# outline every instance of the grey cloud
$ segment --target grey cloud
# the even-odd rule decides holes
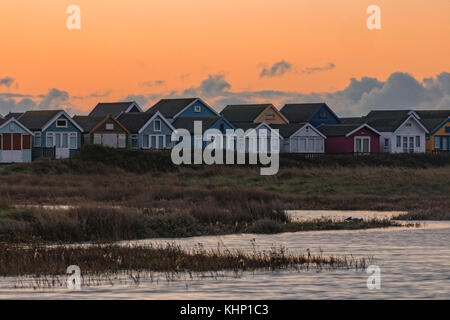
[[[71,98],[68,92],[54,88],[49,90],[47,94],[34,95],[24,94],[18,94],[0,93],[0,114],[6,114],[10,112],[22,112],[32,110],[65,109],[69,114],[81,113],[83,112],[73,107],[70,101]]]
[[[351,78],[348,86],[342,90],[331,92],[315,92],[307,94],[296,91],[270,90],[252,91],[232,91],[231,86],[222,75],[211,75],[199,86],[184,91],[182,95],[202,96],[209,99],[210,103],[221,110],[226,104],[241,103],[257,103],[270,102],[280,106],[286,103],[305,102],[326,102],[338,113],[344,116],[367,114],[371,109],[409,109],[413,108],[422,109],[450,109],[450,73],[444,72],[434,77],[424,79],[420,81],[407,73],[396,72],[390,75],[386,81],[381,81],[375,78],[363,77],[361,79]],[[172,96],[180,96],[179,92],[174,92]]]
[[[0,78],[0,86],[5,86],[9,88],[10,88],[13,83],[15,83],[15,79],[14,79],[10,77],[3,77],[5,78]]]
[[[167,83],[163,80],[157,80],[155,81],[149,81],[141,82],[139,85],[142,87],[150,87],[161,86],[165,86],[166,84]]]
[[[281,76],[288,72],[292,70],[292,64],[283,60],[282,60],[278,62],[277,62],[270,67],[271,68],[264,67],[260,73],[259,76],[261,78],[266,77],[270,77]]]
[[[336,66],[334,63],[329,63],[324,66],[320,67],[309,67],[305,68],[300,71],[300,74],[310,74],[323,71],[333,70]]]

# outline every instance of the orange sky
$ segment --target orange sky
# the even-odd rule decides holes
[[[0,92],[14,92],[35,95],[46,94],[51,87],[69,92],[71,96],[87,96],[93,93],[111,92],[107,97],[78,99],[71,101],[78,109],[88,110],[99,100],[112,100],[121,99],[130,94],[166,93],[196,86],[211,74],[222,74],[231,85],[233,91],[252,90],[282,90],[306,93],[338,90],[344,88],[352,77],[371,76],[384,81],[394,71],[408,72],[418,80],[450,70],[450,0],[278,0],[274,1],[248,0],[125,0],[1,0],[0,5],[0,78],[8,76],[17,80],[18,87],[0,88]],[[311,73],[291,72],[279,77],[259,77],[262,67],[268,67],[281,60],[288,61],[297,70],[313,67],[322,67],[330,63],[337,65],[333,70]],[[382,31],[371,31],[366,28],[366,7],[374,3],[381,7]],[[71,3],[80,6],[82,18],[81,30],[70,31],[66,27],[66,9]],[[146,86],[141,83],[165,80],[165,85]]]

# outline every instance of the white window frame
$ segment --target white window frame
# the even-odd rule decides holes
[[[34,146],[37,147],[41,147],[42,145],[42,133],[40,132],[34,132]],[[36,143],[36,139],[39,138],[39,142],[41,143],[38,144]]]
[[[201,111],[201,106],[200,105],[196,105],[194,108],[194,112],[196,113],[200,113]]]
[[[78,137],[76,132],[71,132],[70,134],[69,132],[68,141],[68,145],[69,149],[75,150],[78,149]],[[73,148],[71,144],[71,139],[74,138],[75,140],[75,145]]]
[[[154,124],[154,131],[157,132],[161,132],[162,130],[162,123],[160,119],[155,119]],[[159,124],[159,129],[156,128],[156,123],[158,122]]]
[[[59,132],[47,132],[46,135],[47,139],[46,140],[46,147],[48,148],[57,146],[57,143],[56,138],[58,134],[59,136],[59,143],[60,147],[57,148],[60,149],[70,149],[74,150],[78,149],[78,139],[77,132],[66,132],[63,131]],[[71,148],[70,144],[70,140],[71,136],[75,136],[76,141],[76,145],[75,149]],[[62,148],[63,144],[64,135],[67,135],[67,147],[63,147]],[[48,143],[48,137],[49,137],[52,136],[52,145]]]
[[[114,123],[106,123],[105,128],[106,130],[110,131],[114,130]]]
[[[354,139],[354,153],[359,153],[363,154],[367,153],[371,153],[371,137],[369,136],[355,136]],[[361,151],[357,151],[356,148],[356,142],[359,138],[361,141]],[[368,140],[368,150],[366,153],[364,150],[364,140]]]

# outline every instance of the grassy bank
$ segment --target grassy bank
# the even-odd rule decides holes
[[[165,272],[170,273],[195,272],[242,271],[252,271],[264,269],[271,270],[309,268],[325,268],[336,269],[341,268],[354,269],[365,268],[368,262],[365,258],[340,257],[305,254],[288,254],[284,248],[274,248],[270,251],[245,253],[240,251],[232,251],[225,249],[214,249],[208,250],[199,248],[187,251],[175,245],[158,246],[122,247],[114,245],[82,247],[67,247],[61,246],[49,248],[50,247],[32,246],[27,248],[0,244],[0,276],[21,276],[30,275],[34,276],[57,275],[64,275],[68,266],[73,265],[79,266],[83,275],[110,274],[115,274],[124,270]]]
[[[260,176],[258,168],[234,166],[209,166],[173,167],[166,153],[126,151],[121,152],[95,147],[83,150],[77,158],[66,160],[44,160],[28,164],[7,165],[0,167],[0,240],[19,242],[34,237],[44,241],[107,241],[159,237],[178,237],[249,232],[254,233],[270,233],[315,230],[350,229],[394,226],[392,221],[313,221],[293,224],[284,214],[284,210],[368,210],[409,211],[402,219],[450,219],[450,174],[449,157],[445,155],[381,155],[364,157],[340,156],[326,156],[314,159],[286,154],[279,172],[276,176]],[[67,210],[14,209],[10,206],[19,204],[73,205],[80,208]]]
[[[286,232],[353,229],[386,228],[401,225],[389,220],[361,220],[357,219],[341,220],[324,219],[309,221],[293,222],[282,212],[275,211],[269,207],[254,207],[239,213],[224,212],[211,217],[195,210],[191,212],[166,212],[159,210],[146,210],[127,208],[82,207],[65,210],[23,209],[8,208],[4,206],[0,211],[0,241],[11,243],[28,243],[32,242],[47,243],[102,242],[154,238],[167,238],[209,235],[219,235],[237,233],[261,233],[266,234]]]

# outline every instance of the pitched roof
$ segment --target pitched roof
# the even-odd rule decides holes
[[[361,126],[361,124],[324,124],[317,127],[317,128],[321,133],[328,137],[337,136],[345,136],[349,133],[353,131]]]
[[[324,106],[324,105],[328,107],[325,103],[301,103],[299,104],[285,104],[280,111],[289,121],[295,123],[308,122],[319,109]]]
[[[148,113],[153,115],[158,111],[166,118],[171,119],[189,105],[199,98],[180,98],[178,99],[162,99],[146,111]]]
[[[247,104],[243,105],[228,105],[219,113],[232,122],[253,122],[263,111],[269,107],[274,106],[271,104]]]
[[[393,132],[411,116],[411,110],[384,110],[382,111],[372,111],[365,117],[368,124],[373,127],[377,130],[383,132]]]
[[[450,117],[450,110],[416,110],[418,111],[414,111],[420,116],[421,119],[432,119],[440,118],[444,120],[446,118]]]
[[[29,111],[25,112],[21,117],[20,115],[20,122],[29,129],[32,130],[40,130],[53,118],[59,113],[63,110],[41,110],[39,111]]]
[[[367,121],[365,117],[343,117],[345,118],[340,118],[342,124],[362,124],[366,122]]]
[[[289,138],[290,137],[296,132],[304,126],[307,124],[305,123],[292,123],[290,124],[270,124],[270,127],[274,128],[272,129],[277,129],[279,130],[279,134],[285,138]],[[311,127],[313,127],[312,124]]]
[[[448,119],[450,119],[447,117],[445,118],[425,118],[420,120],[420,121],[426,128],[430,133],[432,132],[439,127]]]
[[[18,119],[25,113],[13,113],[11,112],[4,116],[4,119],[9,119],[13,117],[16,119]]]
[[[219,117],[196,117],[192,118],[179,118],[175,120],[172,124],[174,128],[179,129],[185,129],[189,131],[192,135],[194,132],[194,121],[202,121],[202,130],[203,132],[208,129],[216,122],[221,118]]]
[[[124,113],[119,116],[118,121],[128,130],[132,133],[138,133],[141,128],[145,125],[152,116],[152,114],[145,113],[141,112],[133,112],[131,113]]]
[[[14,122],[16,123],[26,131],[33,135],[33,133],[24,125],[18,120],[17,119],[13,117],[9,117],[8,119],[4,118],[0,118],[0,128],[5,125],[9,122]]]
[[[98,117],[105,117],[108,115],[112,115],[113,117],[117,117],[121,114],[126,112],[134,105],[136,105],[139,110],[140,108],[139,106],[136,102],[132,101],[133,102],[122,102],[102,103],[98,103],[94,109],[89,113],[89,116]]]
[[[83,128],[83,132],[89,132],[99,123],[103,120],[104,120],[105,117],[100,117],[82,116],[75,116],[74,115],[73,120],[77,123]]]

